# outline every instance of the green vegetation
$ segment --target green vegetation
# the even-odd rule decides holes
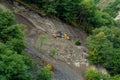
[[[117,76],[113,76],[110,80],[120,80],[120,75],[115,75]]]
[[[32,6],[30,5],[34,6],[34,9],[38,11],[43,10],[40,12],[43,12],[49,16],[54,16],[72,25],[83,28],[87,33],[91,33],[92,29],[93,30],[92,34],[87,38],[87,42],[89,50],[88,57],[88,59],[91,64],[100,65],[107,69],[111,76],[108,75],[100,72],[96,70],[92,69],[87,70],[86,73],[85,77],[89,80],[119,80],[120,78],[120,69],[119,71],[120,65],[120,29],[118,28],[120,25],[119,21],[116,21],[116,24],[113,18],[117,15],[117,13],[120,8],[120,0],[108,0],[110,1],[114,1],[110,3],[106,0],[18,0],[16,1],[21,1],[27,5]],[[1,45],[0,49],[1,53],[7,53],[5,54],[0,56],[2,66],[0,68],[2,73],[5,73],[2,75],[0,75],[1,78],[6,79],[12,79],[10,78],[17,79],[22,79],[26,80],[27,76],[31,79],[29,72],[30,68],[28,65],[25,60],[29,61],[30,63],[29,58],[26,59],[25,58],[23,54],[25,46],[23,40],[23,35],[20,29],[20,25],[19,24],[15,24],[15,22],[11,13],[7,11],[7,13],[1,9],[0,14],[1,15],[2,15],[0,19],[0,39]],[[41,79],[46,80],[51,80],[51,74],[50,70],[46,67],[41,66],[43,67],[39,69],[41,70],[39,72],[38,70],[37,80]],[[10,60],[8,59],[13,60],[13,63],[9,63],[11,64],[15,64],[13,56],[17,56],[18,60],[15,61],[19,62],[19,66],[23,65],[20,70],[19,67],[16,68],[16,65],[14,65],[8,69],[4,66],[7,64],[4,58]],[[95,5],[103,1],[107,2],[103,4],[109,4],[106,8],[105,5],[103,5],[104,10],[102,11]],[[48,38],[44,35],[40,37],[40,47],[42,47],[44,42],[44,41]],[[51,53],[53,56],[56,52],[57,51],[53,50],[52,49]],[[80,40],[79,40],[74,44],[80,44]],[[22,73],[17,73],[18,70],[22,71]],[[13,70],[14,66],[16,69],[15,72]],[[5,57],[9,55],[10,59]],[[24,57],[23,62],[21,61],[23,58],[21,57]],[[16,77],[11,77],[16,74]],[[2,50],[3,48],[7,50]],[[9,75],[10,73],[14,75]],[[5,76],[4,74],[9,74]],[[5,72],[8,70],[8,73]],[[12,70],[14,73],[11,73]],[[5,69],[5,71],[3,70],[1,69]]]
[[[46,0],[48,1],[42,0],[21,0],[30,5],[36,5],[41,11],[41,9],[48,15],[56,16],[57,17],[75,26],[81,26],[85,31],[89,33],[93,29],[97,27],[99,27],[109,25],[114,25],[114,21],[112,17],[111,19],[111,16],[106,13],[99,11],[96,5],[93,0],[74,0],[76,1],[70,0]],[[82,27],[83,26],[85,27]]]
[[[112,16],[112,17],[116,17],[118,13],[118,12],[120,9],[120,0],[116,0],[113,2],[109,3],[109,5],[102,10],[105,12],[106,12]]]
[[[75,43],[77,45],[81,45],[81,42],[79,38]]]
[[[88,68],[85,73],[85,76],[87,80],[120,80],[120,75],[118,75],[111,77],[109,74],[98,71],[96,68]]]
[[[100,0],[97,4],[97,5],[102,11],[107,5],[108,7],[108,4],[115,1],[116,0]]]
[[[50,68],[47,66],[44,67],[39,69],[38,73],[37,78],[36,80],[53,80],[51,74],[53,73],[50,72]]]
[[[0,9],[0,66],[1,64],[0,69],[1,75],[0,73],[1,78],[4,78],[6,80],[14,80],[18,79],[23,80],[29,80],[27,79],[31,80],[31,76],[29,72],[29,71],[31,68],[32,63],[29,57],[28,59],[26,55],[26,59],[25,56],[24,51],[25,47],[23,39],[23,35],[21,29],[20,30],[20,25],[15,23],[13,16],[14,15],[10,12],[6,10]]]
[[[116,25],[119,29],[120,27],[120,20],[116,20]]]
[[[89,36],[87,40],[89,50],[88,59],[90,63],[97,65],[101,65],[108,70],[108,71],[112,77],[109,79],[107,80],[119,80],[120,76],[119,75],[120,73],[119,68],[120,63],[119,65],[120,58],[120,32],[119,25],[120,27],[120,22],[118,19],[116,22],[116,25],[111,27],[110,25],[108,28],[108,25],[103,27],[94,29],[92,33],[93,34]],[[99,3],[97,2],[99,1],[95,0],[97,4],[101,4],[100,3],[104,1],[104,3],[100,5],[102,6],[100,7],[105,6],[107,7],[103,7],[103,12],[105,12],[109,14],[110,16],[115,17],[120,9],[120,4],[119,6],[120,0],[100,0]],[[92,78],[97,75],[93,74],[93,77],[90,77],[94,80],[97,80]],[[110,4],[107,4],[108,3]],[[114,75],[116,76],[113,76]]]
[[[48,39],[48,35],[44,34],[42,35],[40,35],[38,41],[40,49],[42,50],[42,48],[45,44]]]
[[[109,73],[113,75],[120,74],[119,69],[120,65],[119,61],[120,63],[120,29],[116,27],[108,27],[110,28],[104,27],[103,27],[93,30],[93,34],[89,36],[87,40],[88,42],[89,51],[89,55],[88,57],[90,62],[94,64],[100,64],[106,68],[109,72]]]
[[[50,55],[53,56],[55,56],[57,53],[57,51],[54,47],[51,51]]]
[[[85,75],[86,79],[89,80],[110,80],[110,76],[109,75],[98,71],[98,70],[94,68],[90,68],[86,70]]]
[[[16,24],[16,22],[15,22],[13,14],[9,11],[8,10],[4,10],[0,8],[0,80],[39,80],[36,78],[40,78],[40,80],[49,80],[53,79],[51,77],[51,73],[49,69],[43,68],[45,66],[40,66],[40,71],[42,68],[42,72],[40,75],[38,72],[39,76],[38,76],[33,79],[33,76],[31,72],[37,70],[33,68],[33,65],[36,69],[35,63],[34,65],[32,61],[30,58],[24,50],[25,48],[24,39],[22,29],[22,25]],[[36,73],[35,73],[36,75],[38,74]],[[46,73],[48,74],[45,74]]]
[[[17,52],[13,51],[6,47],[8,46],[4,45],[6,44],[0,43],[0,54],[1,52],[0,57],[0,72],[1,72],[0,76],[3,78],[4,76],[5,80],[14,80],[18,79],[23,80],[29,80],[27,79],[31,80],[31,75],[29,73],[30,65],[27,65],[26,61],[24,59],[24,55],[17,54]],[[30,60],[28,59],[30,58],[26,59],[26,60]]]
[[[102,0],[94,0],[94,1],[96,4],[100,2]]]

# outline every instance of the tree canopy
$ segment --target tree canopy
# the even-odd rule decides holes
[[[108,13],[109,14],[113,17],[116,17],[118,13],[118,12],[120,9],[120,0],[115,0],[114,2],[108,3],[110,4],[106,6],[103,10],[103,11]]]
[[[119,71],[120,63],[119,65],[120,57],[120,29],[116,27],[108,27],[110,28],[104,27],[103,27],[93,30],[93,34],[89,36],[87,40],[88,42],[89,51],[89,55],[88,57],[91,63],[96,64],[100,64],[104,66],[110,73],[111,74],[113,75],[118,74],[120,73]]]
[[[37,80],[37,77],[35,78],[34,79],[32,73],[30,73],[30,71],[34,71],[34,68],[31,67],[33,66],[35,67],[32,61],[28,55],[27,56],[25,50],[24,52],[25,47],[24,38],[22,29],[22,25],[18,24],[17,25],[14,19],[14,18],[13,14],[10,11],[6,10],[0,8],[0,80],[34,80],[32,79]],[[42,72],[39,76],[39,77],[43,76],[44,75],[45,76],[47,75],[46,80],[49,80],[51,78],[52,80],[52,77],[48,77],[51,76],[52,76],[50,71],[51,70],[45,69],[41,67],[45,67],[44,66],[40,66],[40,70],[42,68],[43,72],[43,75],[42,74]],[[50,74],[44,74],[46,71]],[[43,77],[39,80],[45,80]],[[37,76],[37,71],[36,70],[36,74]]]
[[[114,25],[114,21],[112,17],[108,14],[100,11],[96,5],[94,1],[95,0],[74,0],[76,1],[70,0],[20,0],[23,1],[29,4],[35,4],[38,8],[43,10],[43,11],[49,15],[52,15],[57,17],[75,26],[79,26],[83,25],[85,27],[82,27],[85,31],[90,32],[93,28],[109,25]]]

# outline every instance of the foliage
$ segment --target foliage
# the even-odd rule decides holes
[[[120,62],[119,64],[120,58],[120,49],[117,49],[113,51],[113,55],[112,53],[110,57],[108,57],[107,62],[106,60],[103,65],[107,70],[108,68],[109,73],[112,75],[120,74],[119,68],[120,66]]]
[[[111,3],[110,2],[108,6],[103,9],[103,11],[109,13],[112,17],[116,17],[118,13],[118,12],[120,9],[120,4],[119,6],[120,0],[115,0],[115,1]]]
[[[82,28],[86,30],[84,31],[90,32],[93,28],[98,27],[104,26],[110,24],[108,25],[113,25],[114,23],[114,22],[113,18],[106,13],[99,11],[99,10],[96,5],[94,1],[95,0],[74,0],[76,1],[70,0],[21,0],[29,4],[33,4],[37,5],[38,8],[44,10],[44,13],[45,11],[48,15],[52,15],[57,17],[75,26],[83,25],[84,27]]]
[[[42,35],[40,35],[38,41],[40,49],[42,49],[43,46],[48,39],[48,35],[44,34]]]
[[[115,22],[117,27],[120,28],[120,20],[116,20],[116,22]]]
[[[49,55],[53,56],[56,55],[57,52],[55,48],[51,50],[51,54]]]
[[[100,0],[94,0],[94,1],[96,4],[100,2]]]
[[[0,43],[0,66],[1,64],[0,68],[0,72],[3,74],[0,74],[2,76],[3,76],[8,80],[14,80],[18,79],[23,80],[29,80],[27,79],[31,80],[31,77],[29,73],[28,74],[29,70],[29,66],[26,65],[24,59],[23,61],[23,56],[18,54],[17,53],[13,51],[6,47],[8,46],[4,45],[6,44]]]
[[[32,68],[33,63],[29,56],[28,56],[24,50],[25,49],[25,45],[23,37],[22,25],[16,24],[16,21],[15,23],[13,15],[10,11],[6,10],[0,8],[0,80],[32,80],[33,78],[31,77],[33,77],[30,72],[30,71],[34,71],[34,69]],[[43,72],[43,74],[42,73],[41,74],[39,77],[43,77],[43,80],[46,79],[47,80],[51,78],[49,77],[45,77],[45,78],[43,76],[44,75],[44,76],[48,76],[48,74],[44,74],[46,72],[47,73],[46,71],[48,71],[49,74],[50,72],[50,70],[45,68],[41,68],[41,69]]]
[[[25,49],[25,45],[23,40],[22,39],[18,39],[15,38],[11,39],[11,40],[6,42],[7,47],[8,46],[13,50],[19,53],[19,54],[23,52],[22,51]]]
[[[7,41],[13,38],[22,39],[23,38],[22,35],[23,37],[22,32],[19,25],[13,25],[11,26],[10,26],[6,28],[1,30],[1,38],[6,41]],[[16,34],[15,35],[15,33],[16,33]]]
[[[10,26],[15,23],[14,18],[13,20],[13,15],[10,11],[6,10],[4,10],[0,8],[0,33],[2,29],[3,30],[4,29],[8,26]]]
[[[105,74],[96,70],[95,68],[88,68],[86,72],[85,73],[85,78],[88,80],[110,80],[110,76],[107,74]]]
[[[89,53],[88,58],[91,63],[96,64],[100,64],[106,68],[110,73],[110,74],[115,75],[113,74],[118,74],[120,73],[119,71],[120,63],[119,65],[120,57],[120,53],[119,55],[120,51],[120,29],[116,27],[112,27],[108,28],[106,27],[103,27],[93,30],[93,34],[89,36],[87,40],[89,49]]]
[[[116,75],[112,77],[111,78],[110,80],[120,80],[120,75]]]
[[[77,45],[81,45],[81,42],[79,38],[75,43]]]
[[[52,80],[52,78],[51,74],[52,74],[49,67],[45,66],[47,67],[40,68],[39,72],[38,70],[37,80]]]

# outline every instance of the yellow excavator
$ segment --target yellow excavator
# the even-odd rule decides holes
[[[60,31],[57,32],[52,34],[53,37],[55,38],[59,37],[60,38],[68,39],[69,40],[70,39],[67,33],[63,33]]]

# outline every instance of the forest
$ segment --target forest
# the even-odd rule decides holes
[[[120,10],[120,6],[119,3],[120,5],[120,0],[115,0],[114,2],[110,3],[108,3],[110,4],[106,6],[103,10],[103,12],[106,12],[113,17],[116,17],[117,13],[118,15],[118,10]]]
[[[49,68],[49,67],[45,66],[41,63],[42,64],[38,67],[34,65],[39,64],[34,62],[33,61],[30,57],[25,50],[26,47],[24,41],[24,25],[20,24],[18,24],[15,22],[13,13],[7,10],[0,8],[0,80],[34,80],[32,79],[36,80],[40,80],[38,79],[45,80],[51,80],[52,78],[51,72]],[[31,73],[31,71],[36,71],[36,73]]]
[[[85,30],[85,31],[89,33],[93,30],[91,29],[97,28],[101,26],[105,26],[114,25],[115,23],[113,19],[110,15],[105,12],[100,12],[98,8],[93,0],[75,0],[77,1],[69,0],[66,1],[62,0],[22,0],[29,4],[31,4],[31,3],[35,5],[44,12],[48,15],[56,16],[57,17],[66,22],[70,23],[70,24],[78,27],[79,26]],[[62,13],[61,11],[62,9]]]
[[[87,46],[89,50],[87,60],[88,58],[89,63],[94,65],[99,66],[99,65],[105,68],[108,72],[108,74],[106,74],[102,73],[95,69],[88,69],[85,74],[86,79],[89,80],[120,80],[120,70],[119,72],[120,64],[120,26],[119,28],[120,21],[115,21],[114,18],[117,14],[117,13],[120,9],[119,2],[120,4],[120,0],[115,0],[114,2],[110,3],[102,10],[98,9],[100,8],[95,5],[101,0],[74,0],[76,1],[70,0],[19,0],[30,6],[36,7],[43,12],[48,16],[53,18],[55,17],[60,19],[69,24],[82,29],[88,34],[87,41]],[[35,64],[28,55],[27,56],[25,51],[24,34],[22,28],[25,25],[17,24],[14,19],[14,15],[11,12],[6,10],[0,9],[0,74],[1,72],[0,77],[2,80],[33,80],[33,78],[35,78],[34,80],[52,80],[51,72],[49,68],[48,67],[43,65],[39,67],[36,67]],[[33,74],[29,71],[33,71],[35,70],[37,71],[36,75],[31,75]],[[38,69],[37,70],[33,68],[33,66]]]

